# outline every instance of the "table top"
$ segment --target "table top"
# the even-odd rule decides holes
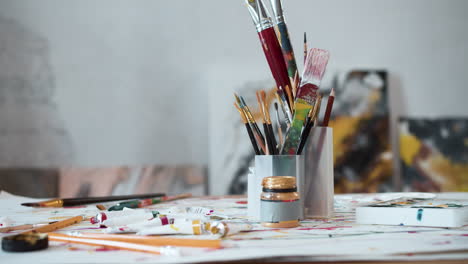
[[[267,263],[273,262],[302,263],[306,262],[325,263],[332,261],[339,263],[400,263],[410,261],[414,263],[465,263],[468,259],[468,226],[457,228],[450,228],[370,225],[360,225],[355,223],[355,207],[372,202],[393,199],[400,197],[411,197],[419,194],[411,193],[384,193],[380,194],[348,194],[335,196],[335,213],[332,219],[305,219],[298,228],[280,229],[271,229],[263,227],[258,223],[247,218],[247,199],[242,196],[226,196],[196,197],[153,205],[146,207],[153,210],[179,210],[196,207],[212,209],[214,215],[226,222],[239,223],[248,223],[254,226],[252,230],[232,235],[222,240],[223,248],[219,249],[189,248],[180,249],[178,256],[167,256],[121,250],[111,250],[107,248],[51,241],[48,249],[34,252],[18,253],[0,252],[0,258],[8,263],[30,263],[33,258],[35,262],[84,263],[130,263],[137,262],[159,263],[190,263],[197,262],[242,263],[255,260]],[[20,203],[43,200],[16,196],[3,192],[0,195],[0,217],[6,217],[16,225],[30,223],[46,222],[63,219],[78,215],[93,216],[100,211],[93,205],[70,208],[32,208],[19,206]],[[87,221],[61,230],[59,232],[89,232],[101,233],[105,230]],[[441,193],[435,195],[444,199],[468,199],[468,193]],[[212,235],[176,235],[170,237],[217,239]],[[2,237],[12,233],[0,235]]]

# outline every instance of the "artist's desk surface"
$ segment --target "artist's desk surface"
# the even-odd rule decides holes
[[[340,195],[335,196],[335,216],[331,219],[306,220],[302,222],[300,227],[291,229],[266,229],[255,223],[252,231],[238,234],[225,239],[226,248],[211,250],[200,249],[193,251],[189,250],[179,257],[171,257],[119,250],[109,250],[83,245],[52,242],[47,250],[24,253],[12,253],[0,252],[0,263],[93,263],[132,263],[136,262],[149,263],[181,263],[204,262],[230,263],[234,262],[246,263],[255,259],[260,262],[286,262],[291,263],[310,262],[323,263],[327,262],[360,263],[399,263],[403,262],[424,263],[468,263],[468,226],[455,229],[397,226],[357,225],[354,219],[354,208],[358,205],[380,198],[396,197],[402,194],[388,193],[384,194]],[[0,217],[9,217],[17,224],[44,222],[80,215],[92,216],[98,212],[95,206],[88,206],[64,209],[44,208],[39,209],[20,207],[19,203],[39,200],[15,196],[2,192],[0,196]],[[197,206],[212,208],[214,213],[234,219],[228,221],[246,221],[246,197],[199,197],[150,206],[156,210],[163,208]],[[62,232],[73,230],[87,232],[103,232],[99,227],[86,222],[66,228]],[[445,198],[460,199],[468,199],[468,193],[444,193],[439,195]]]

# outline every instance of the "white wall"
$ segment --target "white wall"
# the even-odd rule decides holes
[[[109,0],[101,1],[21,0],[2,0],[0,4],[0,16],[10,18],[44,38],[49,46],[50,62],[55,82],[54,101],[72,141],[74,155],[69,162],[83,165],[135,163],[209,163],[208,113],[209,109],[208,91],[216,88],[219,95],[232,96],[232,84],[215,82],[216,87],[208,87],[209,74],[216,74],[216,69],[223,70],[246,66],[256,71],[257,80],[269,78],[269,72],[249,15],[242,1],[217,1],[213,0],[191,1],[137,1]],[[431,116],[467,115],[468,52],[467,15],[468,1],[401,0],[393,1],[360,0],[298,1],[284,1],[288,23],[296,52],[302,51],[302,33],[307,30],[310,46],[330,49],[332,56],[328,69],[347,67],[380,68],[387,69],[390,74],[390,94],[393,121],[398,115]],[[224,192],[222,178],[213,177],[212,186],[216,194]],[[252,81],[252,75],[235,76],[239,83]]]

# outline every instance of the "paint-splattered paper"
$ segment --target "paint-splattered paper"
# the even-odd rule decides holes
[[[26,253],[12,253],[0,252],[0,259],[6,263],[30,263],[31,259],[41,260],[51,263],[125,263],[144,262],[187,263],[192,262],[240,260],[266,258],[279,258],[298,261],[371,260],[423,260],[468,259],[468,226],[451,229],[428,227],[391,226],[377,225],[360,225],[355,223],[355,207],[407,197],[412,198],[434,198],[436,195],[428,193],[387,193],[383,194],[359,194],[335,196],[335,216],[330,219],[309,219],[302,222],[300,227],[289,229],[270,229],[262,227],[258,222],[251,222],[247,217],[246,197],[215,197],[193,198],[169,202],[150,206],[154,210],[167,210],[171,208],[201,207],[212,209],[214,214],[233,222],[246,222],[253,225],[253,230],[227,237],[223,241],[224,248],[215,250],[211,249],[198,249],[184,248],[180,257],[159,256],[150,254],[108,249],[68,243],[52,242],[48,250]],[[20,207],[19,203],[38,200],[1,193],[0,198],[0,216],[7,216],[18,224],[43,222],[83,214],[89,217],[97,213],[97,209],[92,205],[73,208],[45,208],[39,209]],[[97,226],[85,221],[79,225],[68,227],[60,232],[71,231],[104,232]],[[437,194],[437,198],[446,199],[468,199],[468,193]],[[177,235],[176,237],[199,238],[209,238],[210,236]]]
[[[413,226],[450,227],[461,227],[468,224],[468,200],[453,200],[414,198],[402,198],[373,204],[356,208],[356,222],[362,224],[406,225]]]

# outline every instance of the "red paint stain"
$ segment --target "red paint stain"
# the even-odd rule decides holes
[[[295,230],[335,230],[339,228],[352,228],[352,226],[334,226],[336,227],[331,227],[315,228],[299,228]]]
[[[461,234],[461,236],[468,236],[468,234]]]
[[[96,248],[95,251],[98,252],[102,252],[113,251],[117,251],[121,249],[114,248],[104,247],[99,247],[101,248]]]
[[[408,231],[408,233],[414,234],[415,233],[419,233],[416,231]]]
[[[236,204],[248,204],[248,202],[246,201],[236,201]]]

